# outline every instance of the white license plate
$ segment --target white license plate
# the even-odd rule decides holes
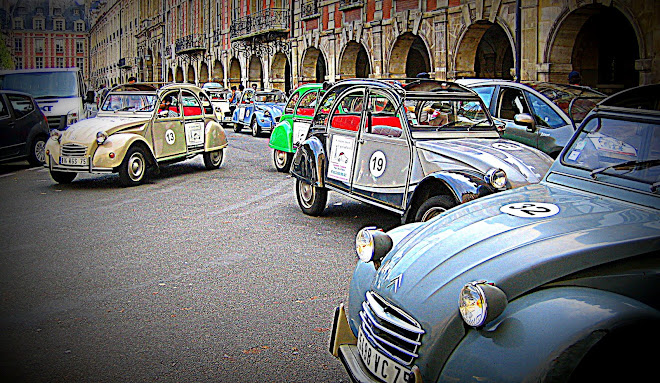
[[[389,383],[406,383],[411,381],[411,371],[390,359],[374,348],[369,342],[368,342],[360,327],[357,344],[359,354],[364,364],[371,373],[382,381]]]
[[[88,158],[86,157],[66,157],[62,156],[61,158],[60,156],[60,165],[81,166],[87,166],[88,164]]]

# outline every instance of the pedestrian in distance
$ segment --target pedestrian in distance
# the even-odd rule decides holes
[[[127,82],[130,84],[132,84],[136,83],[137,79],[136,77],[132,76],[130,77],[129,77]]]
[[[581,83],[582,79],[580,73],[577,71],[571,71],[568,76],[568,81],[570,85],[576,85],[581,86]]]

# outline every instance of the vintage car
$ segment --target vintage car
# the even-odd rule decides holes
[[[312,83],[302,85],[294,90],[287,102],[282,115],[279,121],[271,133],[269,145],[273,150],[273,162],[276,169],[281,172],[289,172],[291,162],[294,154],[298,146],[306,137],[314,115],[315,106],[318,99],[325,91],[322,84]]]
[[[0,162],[27,159],[30,164],[34,166],[44,165],[45,160],[45,145],[50,133],[49,125],[46,118],[31,95],[23,92],[0,90]]]
[[[231,91],[223,87],[218,83],[213,82],[209,83],[205,83],[202,87],[206,92],[211,100],[216,115],[222,124],[225,125],[231,123],[231,117],[230,104],[229,100],[231,95]]]
[[[355,242],[359,260],[351,280],[347,306],[341,305],[336,310],[329,351],[339,358],[356,382],[533,382],[644,381],[655,380],[657,355],[648,348],[660,341],[660,294],[660,85],[630,90],[605,100],[588,117],[540,183],[488,196],[447,211],[430,222],[402,225],[386,233],[369,227],[359,231]],[[639,92],[647,96],[631,102]],[[651,104],[655,110],[638,109]]]
[[[555,158],[560,152],[575,132],[576,124],[580,123],[591,109],[606,97],[604,94],[587,87],[543,82],[525,82],[519,83],[506,80],[474,79],[462,79],[456,81],[476,91],[484,101],[492,116],[506,123],[506,129],[503,137],[537,148]],[[531,119],[532,124],[527,123]]]
[[[402,216],[402,222],[423,221],[455,205],[495,192],[539,182],[552,163],[552,159],[538,150],[500,137],[500,133],[478,95],[469,89],[454,83],[431,80],[419,80],[403,86],[397,83],[379,80],[352,79],[338,82],[330,88],[319,102],[308,137],[297,150],[291,166],[291,173],[296,179],[296,193],[300,209],[307,215],[320,215],[325,208],[328,190],[336,191],[361,201],[396,212]]]
[[[286,100],[283,92],[278,90],[271,90],[267,91],[263,90],[257,91],[251,88],[244,90],[237,104],[232,116],[232,121],[234,124],[234,131],[238,133],[242,130],[244,126],[249,126],[253,136],[257,137],[264,132],[271,132],[283,112]]]
[[[160,165],[188,159],[200,154],[207,169],[220,168],[228,142],[225,133],[216,117],[210,100],[203,90],[195,86],[178,84],[168,85],[158,89],[152,84],[122,84],[110,90],[96,117],[84,120],[72,125],[65,131],[52,131],[46,146],[46,166],[54,180],[60,183],[71,183],[78,173],[119,173],[121,185],[130,186],[142,183],[149,169],[158,170]]]

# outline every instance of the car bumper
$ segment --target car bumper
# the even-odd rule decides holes
[[[92,160],[88,155],[87,159],[88,165],[81,166],[63,165],[58,165],[51,155],[49,155],[45,164],[43,165],[51,171],[70,172],[101,173],[113,173],[113,168],[93,167]]]
[[[367,370],[359,354],[357,343],[357,339],[353,333],[348,322],[344,305],[340,304],[335,310],[333,323],[330,340],[329,350],[332,355],[340,359],[353,382],[364,383],[382,383]],[[411,370],[414,375],[414,383],[422,383],[421,373],[417,366],[413,366]]]

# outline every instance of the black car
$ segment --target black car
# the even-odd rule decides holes
[[[49,128],[46,118],[30,95],[25,93],[12,91],[0,91],[0,161],[4,162],[22,159],[27,159],[32,166],[43,165],[45,161],[45,144],[49,137]]]

